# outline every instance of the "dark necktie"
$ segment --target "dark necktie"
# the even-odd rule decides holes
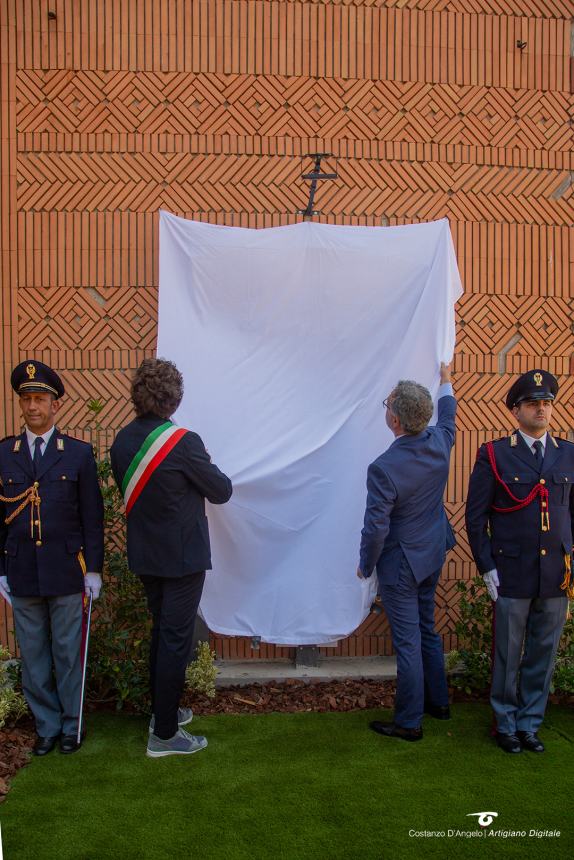
[[[42,437],[37,437],[34,442],[34,451],[33,460],[34,472],[37,476],[40,465],[42,457],[41,447],[43,442]]]
[[[535,452],[535,456],[537,467],[541,469],[543,461],[543,448],[541,440],[537,440],[533,443],[533,447]]]

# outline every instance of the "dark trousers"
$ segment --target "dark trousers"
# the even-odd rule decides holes
[[[448,690],[444,665],[442,641],[434,628],[435,593],[440,574],[440,569],[421,582],[417,582],[405,557],[400,566],[399,578],[395,585],[380,584],[379,589],[383,604],[390,624],[393,644],[397,659],[397,680],[394,721],[404,728],[417,728],[421,725],[425,703],[438,706],[448,705]]]
[[[206,573],[202,571],[178,578],[141,576],[153,622],[150,652],[150,686],[153,712],[155,716],[155,735],[163,739],[173,738],[178,729],[177,713],[185,682],[185,672],[191,656],[195,620],[203,588]]]

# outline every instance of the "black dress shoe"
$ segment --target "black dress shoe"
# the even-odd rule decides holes
[[[519,739],[516,734],[508,734],[496,732],[496,742],[501,749],[508,753],[519,753],[523,750]]]
[[[527,731],[517,731],[516,734],[523,749],[539,753],[544,752],[545,748],[543,744],[536,733]]]
[[[60,738],[60,751],[64,754],[70,754],[76,752],[81,746],[86,733],[82,733],[80,741],[77,741],[77,735],[62,735]]]
[[[397,737],[409,741],[417,741],[422,739],[423,735],[422,728],[408,728],[402,727],[394,723],[386,723],[378,721],[373,721],[368,725],[372,730],[380,734],[390,737]]]
[[[437,719],[443,720],[447,720],[451,718],[450,709],[449,705],[441,706],[426,704],[423,712]]]
[[[33,754],[37,756],[42,756],[47,754],[53,750],[58,740],[58,735],[54,736],[44,737],[38,736],[33,748]]]

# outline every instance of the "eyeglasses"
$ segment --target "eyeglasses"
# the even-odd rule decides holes
[[[385,409],[389,409],[392,411],[391,409],[390,396],[389,396],[382,401],[382,404]]]

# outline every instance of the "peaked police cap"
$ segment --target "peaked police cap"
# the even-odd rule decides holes
[[[554,400],[558,392],[558,383],[555,377],[547,371],[535,369],[520,376],[513,384],[509,390],[506,399],[506,405],[510,410],[524,400]]]
[[[38,361],[32,359],[23,361],[14,368],[11,375],[11,384],[13,389],[20,395],[29,392],[38,392],[51,393],[57,399],[61,398],[65,391],[63,383],[57,373],[48,366]]]

